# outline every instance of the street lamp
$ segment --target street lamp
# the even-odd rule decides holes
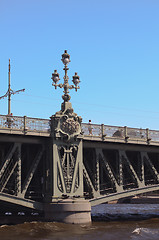
[[[68,81],[69,79],[68,75],[67,74],[68,69],[69,71],[68,65],[70,61],[70,56],[67,52],[67,49],[66,51],[65,49],[64,54],[62,54],[62,59],[61,59],[64,65],[63,71],[64,69],[65,73],[63,80],[64,78],[64,83],[62,84],[58,84],[59,80],[60,80],[59,75],[57,72],[57,70],[54,70],[54,73],[52,73],[52,78],[51,78],[53,81],[52,85],[57,89],[57,87],[63,88],[64,90],[64,95],[62,97],[64,101],[65,102],[69,102],[69,101],[71,98],[69,94],[69,89],[75,89],[76,92],[80,87],[78,85],[80,82],[80,78],[77,74],[77,72],[76,71],[74,77],[73,75],[73,79],[72,81],[74,85],[69,85]]]

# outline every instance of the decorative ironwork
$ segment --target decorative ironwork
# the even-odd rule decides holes
[[[16,116],[0,115],[0,129],[6,129],[21,130],[31,131],[40,132],[50,132],[50,120],[45,119],[31,118],[25,117],[27,116],[22,117]]]
[[[107,126],[104,125],[104,133],[106,137],[116,137],[123,138],[124,136],[124,128],[121,127]]]
[[[32,131],[48,132],[50,131],[50,122],[51,121],[42,119],[30,118],[26,118],[26,126],[27,130]]]
[[[155,141],[159,141],[159,131],[151,130],[149,130],[149,136],[150,140]]]
[[[65,180],[66,193],[70,193],[72,188],[72,183],[74,175],[74,172],[76,161],[78,149],[78,146],[74,145],[70,145],[72,146],[62,146],[58,148],[59,152],[60,160],[63,174],[64,182]],[[63,190],[60,178],[58,178],[58,186],[60,191],[63,192]],[[75,188],[77,189],[79,184],[78,183],[77,178],[78,180],[78,175],[76,178],[76,183]]]
[[[146,129],[143,129],[139,128],[141,129],[133,128],[127,128],[127,133],[128,137],[133,138],[142,139],[146,139]]]
[[[63,71],[64,69],[65,73],[64,78],[64,83],[62,84],[57,84],[59,81],[60,80],[59,75],[57,72],[57,70],[54,70],[54,73],[52,73],[52,78],[51,78],[53,81],[52,85],[57,89],[57,87],[63,88],[64,90],[64,96],[63,94],[62,98],[64,101],[65,102],[69,102],[69,101],[71,98],[69,94],[67,93],[69,93],[69,89],[75,89],[76,92],[80,87],[78,85],[80,82],[80,78],[77,74],[77,72],[76,71],[74,77],[73,75],[73,80],[71,81],[75,84],[73,85],[69,85],[68,81],[69,79],[68,74],[67,76],[67,71],[70,69],[67,67],[70,61],[70,56],[67,52],[67,50],[66,49],[63,55],[62,53],[62,59],[61,59],[64,65]]]
[[[51,117],[51,131],[52,135],[56,138],[61,138],[66,142],[73,142],[75,138],[81,135],[81,126],[82,118],[77,115],[74,111],[72,107],[72,105],[69,101],[71,98],[69,94],[69,89],[73,89],[73,88],[77,91],[79,88],[78,84],[80,83],[79,77],[76,72],[73,78],[72,82],[73,80],[74,85],[69,85],[67,71],[69,70],[68,65],[70,61],[70,56],[67,52],[67,50],[66,49],[63,55],[62,53],[62,61],[64,65],[63,71],[64,69],[65,73],[64,78],[64,83],[62,84],[57,84],[60,79],[56,69],[52,75],[53,84],[52,84],[55,88],[59,87],[64,89],[64,94],[62,97],[64,101],[61,106],[61,110]]]
[[[126,136],[130,141],[131,139],[145,141],[159,142],[159,131],[155,130],[144,129],[138,128],[134,128],[114,126],[103,125],[95,124],[91,124],[91,127],[92,131],[91,135],[89,134],[89,130],[90,124],[86,123],[81,123],[80,125],[81,119],[80,122],[77,119],[76,121],[77,115],[75,114],[72,119],[67,117],[69,116],[65,116],[65,120],[64,118],[60,123],[60,127],[62,132],[64,132],[68,134],[72,134],[78,132],[81,127],[84,137],[90,136],[91,138],[91,139],[96,138],[102,139],[103,134],[105,139],[113,138],[124,139]],[[16,116],[0,115],[0,130],[5,129],[10,129],[22,131],[25,129],[26,131],[31,132],[40,133],[38,132],[45,133],[51,133],[50,120],[46,119],[24,117]],[[70,117],[70,112],[69,115]],[[58,121],[59,117],[57,120]]]
[[[13,129],[22,130],[24,125],[24,118],[22,117],[15,117],[7,115],[1,115],[0,118],[0,128],[4,129],[5,128]]]
[[[74,120],[74,119],[69,118],[67,119],[65,120],[67,121],[63,121],[61,125],[61,128],[62,130],[70,135],[74,134],[76,131],[77,133],[80,127],[79,124],[79,122]]]

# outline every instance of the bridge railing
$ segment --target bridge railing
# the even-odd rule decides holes
[[[126,135],[128,138],[139,139],[145,139],[146,141],[147,137],[147,131],[148,130],[144,129],[139,128],[141,129],[135,128],[127,128],[127,132]]]
[[[46,132],[50,132],[50,120],[35,118],[27,118],[26,116],[25,121],[25,129],[28,130],[33,131]]]
[[[29,131],[34,132],[46,132],[44,133],[50,132],[50,120],[43,119],[37,118],[30,118],[25,116],[23,117],[16,116],[0,115],[0,130],[3,129],[16,130],[20,130],[25,132]]]
[[[149,130],[149,136],[150,140],[157,141],[159,141],[159,131],[151,130]]]
[[[117,126],[111,126],[102,124],[98,124],[82,123],[82,131],[85,137],[87,138],[100,140],[109,139],[118,139],[126,141],[133,140],[147,141],[149,143],[150,141],[159,142],[159,131],[139,128],[133,128]],[[6,130],[21,131],[25,133],[29,132],[40,133],[44,133],[49,134],[50,132],[50,120],[48,119],[32,118],[24,116],[25,117],[16,116],[0,115],[0,130]]]
[[[101,124],[102,125],[95,124],[83,123],[82,126],[83,134],[88,137],[100,138],[103,140],[106,139],[120,139],[126,141],[132,140],[141,141],[145,141],[149,143],[151,141],[159,142],[159,131],[155,130],[144,129],[140,128],[130,128],[126,126],[122,127],[120,126],[112,126]]]

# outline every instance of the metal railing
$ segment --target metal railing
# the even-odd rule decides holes
[[[152,141],[157,142],[159,142],[159,131],[139,128],[134,128],[115,126],[111,126],[102,124],[100,125],[98,124],[82,123],[82,131],[84,135],[84,137],[92,139],[98,139],[102,140],[111,139],[118,139],[123,140],[127,142],[131,140],[144,141],[148,143]],[[15,116],[1,115],[0,116],[0,131],[3,130],[8,130],[21,131],[25,133],[29,132],[42,133],[50,133],[50,120],[48,119],[32,118],[24,116],[24,117]]]
[[[24,116],[24,117],[15,116],[1,115],[0,116],[0,130],[5,129],[15,130],[19,130],[24,131],[24,133],[28,131],[37,132],[41,132],[46,133],[50,132],[50,120],[37,118],[32,118]]]
[[[144,129],[140,128],[130,128],[126,126],[123,127],[119,126],[111,126],[102,124],[100,125],[96,124],[82,123],[82,130],[85,137],[88,136],[93,139],[94,138],[99,138],[103,140],[110,139],[118,139],[123,140],[126,142],[130,141],[131,140],[141,141],[145,141],[148,143],[150,143],[150,141],[159,142],[159,131],[155,130]]]

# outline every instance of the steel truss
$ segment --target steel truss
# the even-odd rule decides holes
[[[97,144],[92,144],[92,147],[83,147],[82,142],[78,141],[72,144],[71,143],[65,144],[58,141],[48,141],[36,142],[29,140],[26,142],[15,140],[11,142],[6,140],[5,142],[0,142],[0,202],[10,203],[29,208],[42,210],[45,201],[46,203],[61,197],[80,197],[84,195],[91,202],[92,206],[113,200],[128,197],[147,192],[159,190],[159,153],[156,148],[146,151],[147,147],[136,147],[125,149],[119,145],[115,150],[112,145],[102,144],[108,148],[101,147]],[[82,160],[82,151],[83,153],[83,163]]]
[[[144,151],[128,151],[116,149],[112,150],[99,148],[84,148],[84,162],[83,166],[84,182],[84,189],[86,198],[90,199],[92,206],[100,204],[106,202],[132,196],[143,193],[159,190],[159,153],[148,152]]]
[[[43,202],[45,196],[46,184],[45,186],[46,180],[45,182],[46,175],[45,171],[46,153],[45,148],[43,144],[26,143],[18,142],[0,142],[0,201],[6,202],[29,208],[42,210],[42,206],[39,202]]]

